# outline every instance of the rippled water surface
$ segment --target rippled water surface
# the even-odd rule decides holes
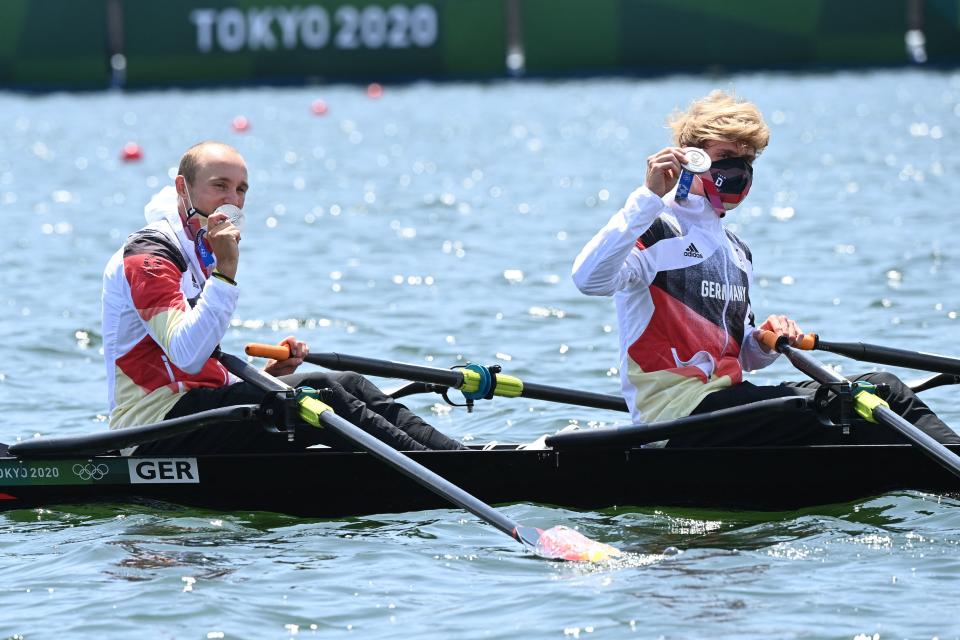
[[[663,116],[715,87],[732,88],[756,101],[771,122],[772,145],[757,163],[754,189],[728,222],[751,245],[758,283],[752,299],[759,316],[782,311],[831,340],[871,342],[927,351],[960,354],[960,236],[956,225],[960,188],[960,75],[950,72],[899,71],[828,74],[391,86],[375,101],[357,87],[27,96],[0,93],[0,309],[0,441],[8,443],[37,434],[78,434],[104,429],[105,391],[98,322],[101,268],[129,232],[141,226],[144,202],[167,182],[184,148],[204,138],[237,145],[248,161],[251,182],[240,272],[241,302],[224,348],[237,353],[248,340],[274,341],[293,331],[318,351],[336,351],[442,366],[470,360],[502,363],[506,371],[533,382],[616,393],[616,323],[611,300],[581,296],[568,279],[578,249],[642,181],[645,157],[668,142]],[[956,499],[904,492],[798,512],[765,514],[649,508],[580,513],[525,503],[504,507],[510,517],[541,527],[563,522],[632,553],[614,565],[590,567],[534,560],[503,534],[454,509],[321,522],[265,513],[206,512],[162,504],[74,506],[0,514],[0,637],[203,638],[369,637],[605,637],[956,638],[960,633],[955,607],[960,589],[960,504]],[[445,432],[475,442],[530,440],[570,424],[611,424],[617,413],[499,398],[469,414],[422,395],[409,403]],[[925,397],[949,423],[960,425],[955,388],[926,391]],[[784,361],[752,376],[763,383],[799,376]],[[120,148],[130,139],[143,146],[141,162],[121,163]],[[237,114],[251,123],[245,134],[230,128]],[[865,367],[825,356],[849,374]],[[315,117],[309,107],[321,97],[330,109]]]

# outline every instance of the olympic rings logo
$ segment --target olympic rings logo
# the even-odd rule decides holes
[[[87,463],[83,464],[74,464],[72,469],[75,475],[84,481],[93,480],[100,480],[106,476],[109,470],[108,466],[102,463],[98,464]]]

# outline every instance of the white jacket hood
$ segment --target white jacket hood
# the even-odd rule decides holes
[[[195,250],[193,241],[188,237],[183,227],[178,208],[178,197],[175,187],[167,185],[153,196],[144,208],[144,216],[148,224],[176,238],[183,254],[190,263],[193,268],[194,273],[200,276],[200,282],[205,281],[204,270],[201,266]]]
[[[168,185],[152,196],[150,200],[144,208],[144,215],[147,223],[151,223],[163,220],[168,220],[174,228],[181,227],[176,190],[173,186]]]

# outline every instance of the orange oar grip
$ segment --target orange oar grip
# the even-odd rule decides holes
[[[260,343],[248,343],[245,347],[245,353],[250,356],[270,358],[280,361],[290,358],[290,351],[288,345],[271,345]]]
[[[771,350],[776,350],[776,345],[779,335],[770,331],[764,330],[760,330],[759,342]],[[812,350],[816,348],[817,344],[817,334],[804,334],[804,336],[795,348],[803,350]]]
[[[767,330],[760,330],[759,339],[758,337],[760,343],[772,351],[776,351],[776,345],[779,335]]]

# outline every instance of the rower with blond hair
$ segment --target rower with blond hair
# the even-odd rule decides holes
[[[573,264],[573,282],[587,295],[614,296],[620,331],[620,373],[623,393],[635,423],[658,422],[774,398],[813,394],[818,385],[812,382],[757,386],[743,380],[743,372],[769,366],[779,355],[758,342],[760,329],[785,336],[795,345],[804,337],[796,322],[784,315],[772,315],[756,328],[750,297],[752,282],[752,256],[747,244],[722,224],[725,214],[743,201],[752,186],[754,162],[767,146],[771,134],[757,106],[724,91],[714,91],[668,119],[674,143],[647,157],[645,181],[584,247]],[[844,438],[840,429],[826,429],[807,412],[794,415],[771,415],[669,439],[669,446],[797,444],[845,442],[898,442],[903,438],[883,426],[856,429],[852,438]],[[889,403],[892,409],[941,442],[960,443],[956,433],[940,420],[906,385],[889,373],[872,373],[855,379],[890,385]]]

